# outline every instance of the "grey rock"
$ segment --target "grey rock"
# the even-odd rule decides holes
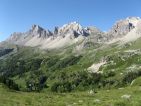
[[[139,26],[136,24],[139,20],[140,22],[141,20],[139,17],[128,17],[128,18],[121,20],[117,21],[114,26],[110,29],[110,32],[109,30],[107,34],[108,40],[110,40],[116,38],[122,37],[129,33],[131,31],[135,28]]]
[[[48,30],[43,29],[43,28],[38,25],[33,25],[31,30],[30,31],[31,35],[33,36],[37,36],[39,38],[47,38],[52,35],[52,34],[53,33]]]
[[[59,27],[55,27],[54,31],[54,35],[57,35],[59,30]]]
[[[75,22],[71,22],[71,23],[63,25],[61,28],[58,28],[58,35],[66,35],[71,33],[73,37],[74,36],[77,37],[80,35],[84,36],[88,36],[89,34],[88,30],[82,27],[79,23]]]

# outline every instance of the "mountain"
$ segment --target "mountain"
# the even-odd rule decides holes
[[[44,89],[48,91],[59,92],[69,92],[77,90],[86,90],[94,88],[97,89],[103,89],[120,87],[129,86],[133,80],[136,80],[136,78],[140,77],[141,51],[141,19],[137,17],[130,17],[116,22],[114,26],[107,32],[103,32],[97,28],[92,26],[86,27],[81,26],[78,22],[72,22],[61,27],[55,27],[54,31],[50,31],[41,27],[38,25],[34,25],[26,32],[16,32],[11,35],[8,39],[0,44],[0,81],[10,88],[23,91],[40,91]]]
[[[82,48],[90,42],[94,44],[97,43],[109,44],[117,42],[127,43],[128,42],[133,41],[141,37],[141,19],[138,17],[128,17],[128,18],[121,20],[117,21],[115,24],[109,31],[105,32],[100,31],[98,28],[94,27],[82,27],[79,23],[75,22],[72,22],[68,24],[66,24],[61,27],[55,27],[53,32],[50,31],[43,28],[38,25],[33,25],[31,29],[28,31],[24,33],[18,33],[16,32],[11,35],[5,42],[11,43],[12,44],[16,44],[25,46],[38,47],[42,49],[57,49],[72,46],[70,45],[81,43],[82,45],[79,44]]]
[[[114,40],[110,42],[113,42],[119,41],[126,42],[133,41],[141,37],[141,32],[140,34],[141,30],[141,26],[140,28],[141,24],[141,19],[138,17],[129,17],[123,20],[121,20],[117,22],[116,23],[108,33],[107,37],[108,36],[110,40],[112,39]]]
[[[55,27],[54,31],[52,32],[48,30],[46,30],[41,27],[37,25],[33,25],[31,29],[28,31],[24,33],[18,33],[16,32],[11,35],[5,42],[11,43],[12,44],[16,44],[26,46],[36,47],[37,46],[42,49],[48,49],[61,48],[65,46],[66,47],[76,43],[80,42],[85,39],[92,34],[96,35],[94,37],[93,35],[94,41],[98,40],[99,39],[97,35],[102,33],[101,31],[96,28],[92,27],[85,27],[87,28],[82,27],[79,23],[75,22],[71,22],[71,23],[64,25],[63,26],[59,28],[60,27]],[[96,40],[95,39],[96,37]]]
[[[32,28],[28,31],[24,33],[19,32],[19,33],[16,32],[11,35],[6,41],[7,42],[21,45],[25,45],[26,43],[34,38],[35,40],[35,38],[40,39],[44,39],[48,38],[53,35],[49,30],[46,30],[41,27],[37,25],[32,25]]]

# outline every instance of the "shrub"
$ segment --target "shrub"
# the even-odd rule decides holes
[[[121,101],[117,102],[113,105],[116,106],[127,106],[127,102],[126,104],[125,101]]]
[[[15,49],[4,49],[0,50],[0,57],[5,55],[13,51]]]
[[[51,90],[51,91],[56,92],[69,92],[73,90],[72,88],[72,84],[68,81],[63,81],[65,82],[56,82],[52,85]]]
[[[26,85],[27,91],[40,91],[44,88],[46,87],[46,83],[47,77],[43,75],[41,76],[34,76],[33,78],[33,76],[29,78],[26,82]]]
[[[17,84],[11,79],[4,77],[0,77],[0,82],[6,85],[9,89],[18,90],[19,90],[19,88],[18,84]]]
[[[126,73],[123,78],[122,82],[125,84],[131,83],[133,80],[140,76],[141,76],[141,70],[137,70],[139,71],[131,71]]]
[[[54,70],[64,68],[75,64],[79,61],[82,56],[70,56],[68,57],[63,59],[56,62],[56,64],[51,67],[50,70]]]

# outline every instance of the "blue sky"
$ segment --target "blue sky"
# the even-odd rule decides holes
[[[23,32],[29,30],[33,23],[41,26],[47,29],[54,30],[52,29],[56,26],[61,26],[72,21],[76,21],[80,23],[83,26],[96,26],[102,30],[105,31],[111,28],[115,21],[131,16],[137,16],[141,17],[141,0],[0,0],[0,41],[1,41],[7,38],[11,33],[16,32]]]

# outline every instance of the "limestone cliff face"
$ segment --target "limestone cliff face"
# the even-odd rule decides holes
[[[119,41],[123,43],[125,43],[129,42],[134,41],[139,38],[141,37],[141,19],[138,17],[129,17],[127,18],[116,22],[114,26],[112,27],[110,31],[107,32],[107,38],[110,43],[113,43]]]
[[[38,25],[33,25],[31,31],[30,29],[30,34],[33,36],[37,36],[39,38],[47,38],[51,36],[52,34],[52,32],[48,30],[43,29],[43,28]]]
[[[134,29],[138,27],[138,23],[140,23],[141,21],[141,19],[138,17],[129,17],[123,20],[121,20],[117,22],[116,23],[108,33],[109,37],[113,38],[122,37],[129,33],[130,32]]]
[[[67,34],[71,33],[73,36],[78,37],[80,35],[84,36],[88,36],[89,35],[89,31],[80,25],[79,23],[75,22],[71,22],[71,23],[63,25],[63,26],[57,29],[55,27],[55,32],[57,32],[57,35],[65,36]]]

